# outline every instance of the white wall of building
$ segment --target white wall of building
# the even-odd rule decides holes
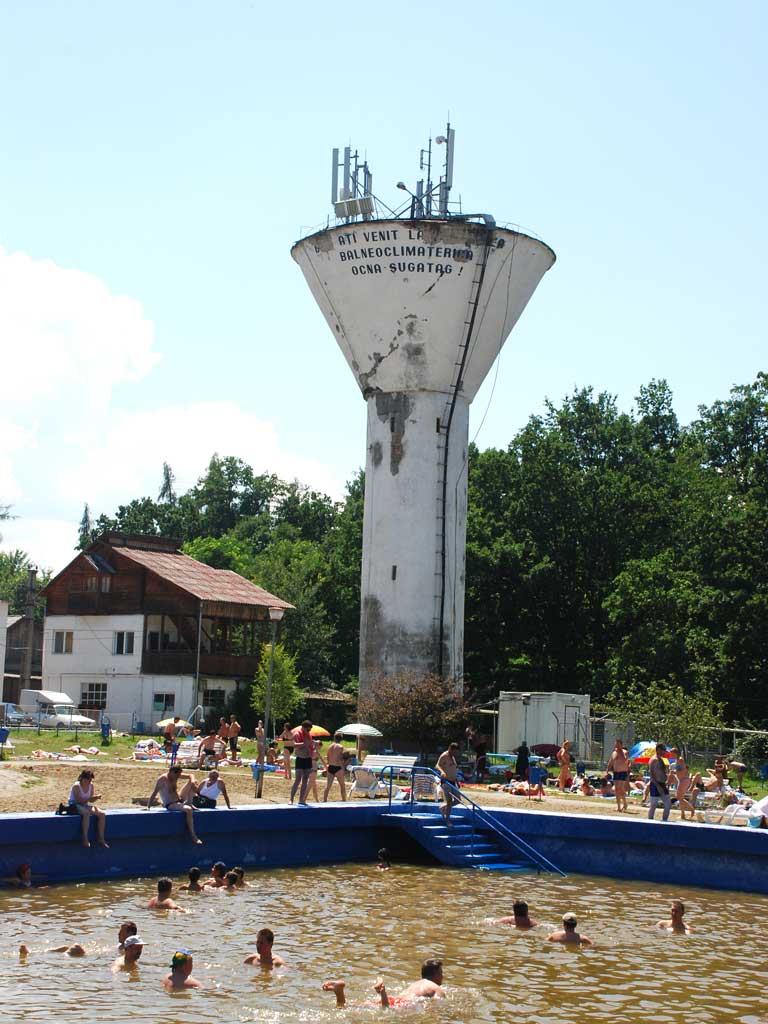
[[[579,756],[588,756],[590,701],[589,695],[552,692],[533,692],[529,693],[502,691],[499,695],[498,740],[497,746],[498,752],[512,753],[525,739],[529,746],[542,743],[559,744],[565,739],[570,739]]]

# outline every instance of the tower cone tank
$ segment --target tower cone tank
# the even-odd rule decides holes
[[[555,254],[545,243],[524,234],[462,217],[359,221],[322,230],[297,242],[291,249],[368,405],[360,637],[360,694],[364,694],[378,676],[435,673],[454,681],[457,691],[462,687],[469,406],[544,273],[554,264]]]

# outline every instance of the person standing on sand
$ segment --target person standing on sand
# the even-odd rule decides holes
[[[105,848],[109,848],[105,840],[105,831],[106,819],[104,811],[94,805],[101,797],[95,793],[93,780],[95,775],[92,770],[86,769],[81,772],[76,783],[71,788],[69,798],[69,806],[74,806],[81,817],[81,840],[83,847],[90,848],[88,836],[91,818],[95,817],[97,821],[97,835],[99,845]]]
[[[656,808],[660,801],[663,805],[663,813],[662,820],[667,821],[670,815],[671,803],[667,778],[667,767],[663,759],[666,749],[665,744],[657,744],[654,755],[649,762],[649,772],[650,780],[649,784],[650,800],[648,819],[654,820]]]
[[[630,762],[621,739],[617,739],[607,765],[607,771],[613,774],[614,788],[618,812],[628,811],[627,797],[629,786],[629,781]]]
[[[570,783],[571,778],[570,761],[571,763],[570,740],[566,739],[563,743],[557,754],[557,759],[559,766],[558,787],[562,793]]]
[[[578,945],[589,946],[593,945],[592,940],[586,937],[581,935],[576,931],[577,919],[575,913],[569,912],[562,917],[563,929],[549,935],[547,941],[561,943],[567,945]]]
[[[193,957],[189,950],[182,949],[176,951],[173,955],[170,967],[171,971],[163,981],[164,988],[168,991],[174,991],[186,989],[199,989],[203,987],[201,983],[192,977]]]
[[[173,812],[183,812],[186,817],[187,829],[191,838],[196,845],[202,845],[202,841],[196,836],[194,828],[194,810],[190,801],[195,792],[194,775],[184,775],[180,766],[174,765],[164,774],[159,777],[145,808],[149,811],[158,795],[166,810]],[[180,794],[177,789],[179,781],[186,778],[188,780]]]
[[[459,748],[459,744],[453,741],[439,757],[436,764],[436,769],[441,777],[441,786],[445,802],[441,810],[447,827],[453,827],[450,818],[452,806],[459,802],[457,797],[452,791],[452,787],[457,787],[458,777],[458,769],[457,756]]]
[[[257,760],[259,764],[263,765],[265,760],[266,750],[266,736],[264,728],[263,721],[259,719],[255,733],[255,739],[257,747]]]
[[[345,774],[345,767],[343,758],[344,748],[341,742],[341,736],[337,733],[328,749],[326,765],[327,777],[323,800],[327,802],[329,793],[335,779],[338,783],[341,791],[342,801],[346,801]]]
[[[230,753],[230,758],[237,761],[238,747],[238,740],[241,730],[241,726],[234,714],[231,714],[228,729],[228,733]]]
[[[313,740],[311,733],[312,723],[308,720],[304,720],[301,726],[292,733],[295,750],[295,776],[290,795],[290,801],[292,805],[297,791],[299,789],[299,806],[307,806],[306,795],[311,780],[312,764],[312,754]]]
[[[293,732],[291,729],[290,722],[286,721],[281,732],[279,739],[283,744],[283,763],[286,781],[291,781],[292,776],[291,771],[291,756],[294,751],[294,744],[295,744]]]

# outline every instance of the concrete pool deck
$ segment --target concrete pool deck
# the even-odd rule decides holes
[[[197,848],[186,835],[184,815],[159,810],[109,809],[106,834],[111,849],[84,849],[78,844],[80,817],[58,817],[50,813],[0,814],[0,876],[12,876],[20,862],[31,863],[33,876],[52,882],[184,873],[191,864],[206,866],[217,860],[241,864],[248,870],[372,860],[381,846],[389,847],[397,860],[435,862],[393,819],[392,811],[406,812],[408,807],[379,800],[294,807],[274,804],[195,812],[196,828],[205,845]],[[485,809],[565,872],[768,894],[768,831],[715,825],[686,826],[616,816]]]

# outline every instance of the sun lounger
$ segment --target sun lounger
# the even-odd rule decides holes
[[[225,744],[221,741],[216,741],[214,748],[216,752],[215,763],[214,758],[201,756],[201,739],[193,739],[180,742],[175,757],[175,762],[182,767],[197,768],[215,767],[225,757]]]
[[[383,780],[378,772],[373,771],[366,764],[351,767],[354,781],[349,796],[359,792],[374,800],[377,795],[388,796],[390,792],[390,782],[387,774]],[[393,783],[391,789],[393,797],[399,797],[402,791],[400,787]],[[370,759],[366,758],[366,762]]]

